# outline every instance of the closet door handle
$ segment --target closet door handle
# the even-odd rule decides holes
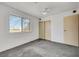
[[[67,30],[64,30],[65,33]]]

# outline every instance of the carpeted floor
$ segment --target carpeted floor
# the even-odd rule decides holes
[[[79,48],[78,47],[70,46],[66,45],[53,42],[52,42],[45,40],[38,40],[34,41],[30,43],[25,44],[15,48],[8,50],[4,52],[2,52],[0,53],[0,57],[79,57]]]

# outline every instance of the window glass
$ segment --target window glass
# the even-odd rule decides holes
[[[16,16],[10,16],[9,25],[10,23],[10,32],[21,32],[21,18]]]
[[[29,32],[30,28],[30,23],[28,19],[23,19],[23,32]]]

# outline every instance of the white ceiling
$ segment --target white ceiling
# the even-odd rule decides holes
[[[30,14],[39,18],[40,18],[51,15],[52,14],[60,13],[61,12],[74,9],[78,7],[79,2],[5,2],[5,4],[7,4],[12,7],[13,7],[22,11]],[[42,12],[44,8],[49,8],[50,10],[50,12],[46,15],[42,15]]]

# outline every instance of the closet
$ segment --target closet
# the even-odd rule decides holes
[[[39,22],[39,37],[43,39],[50,40],[51,38],[51,32],[50,21],[43,21]]]
[[[79,46],[79,15],[77,13],[76,15],[68,16],[64,17],[64,43],[75,46]]]

